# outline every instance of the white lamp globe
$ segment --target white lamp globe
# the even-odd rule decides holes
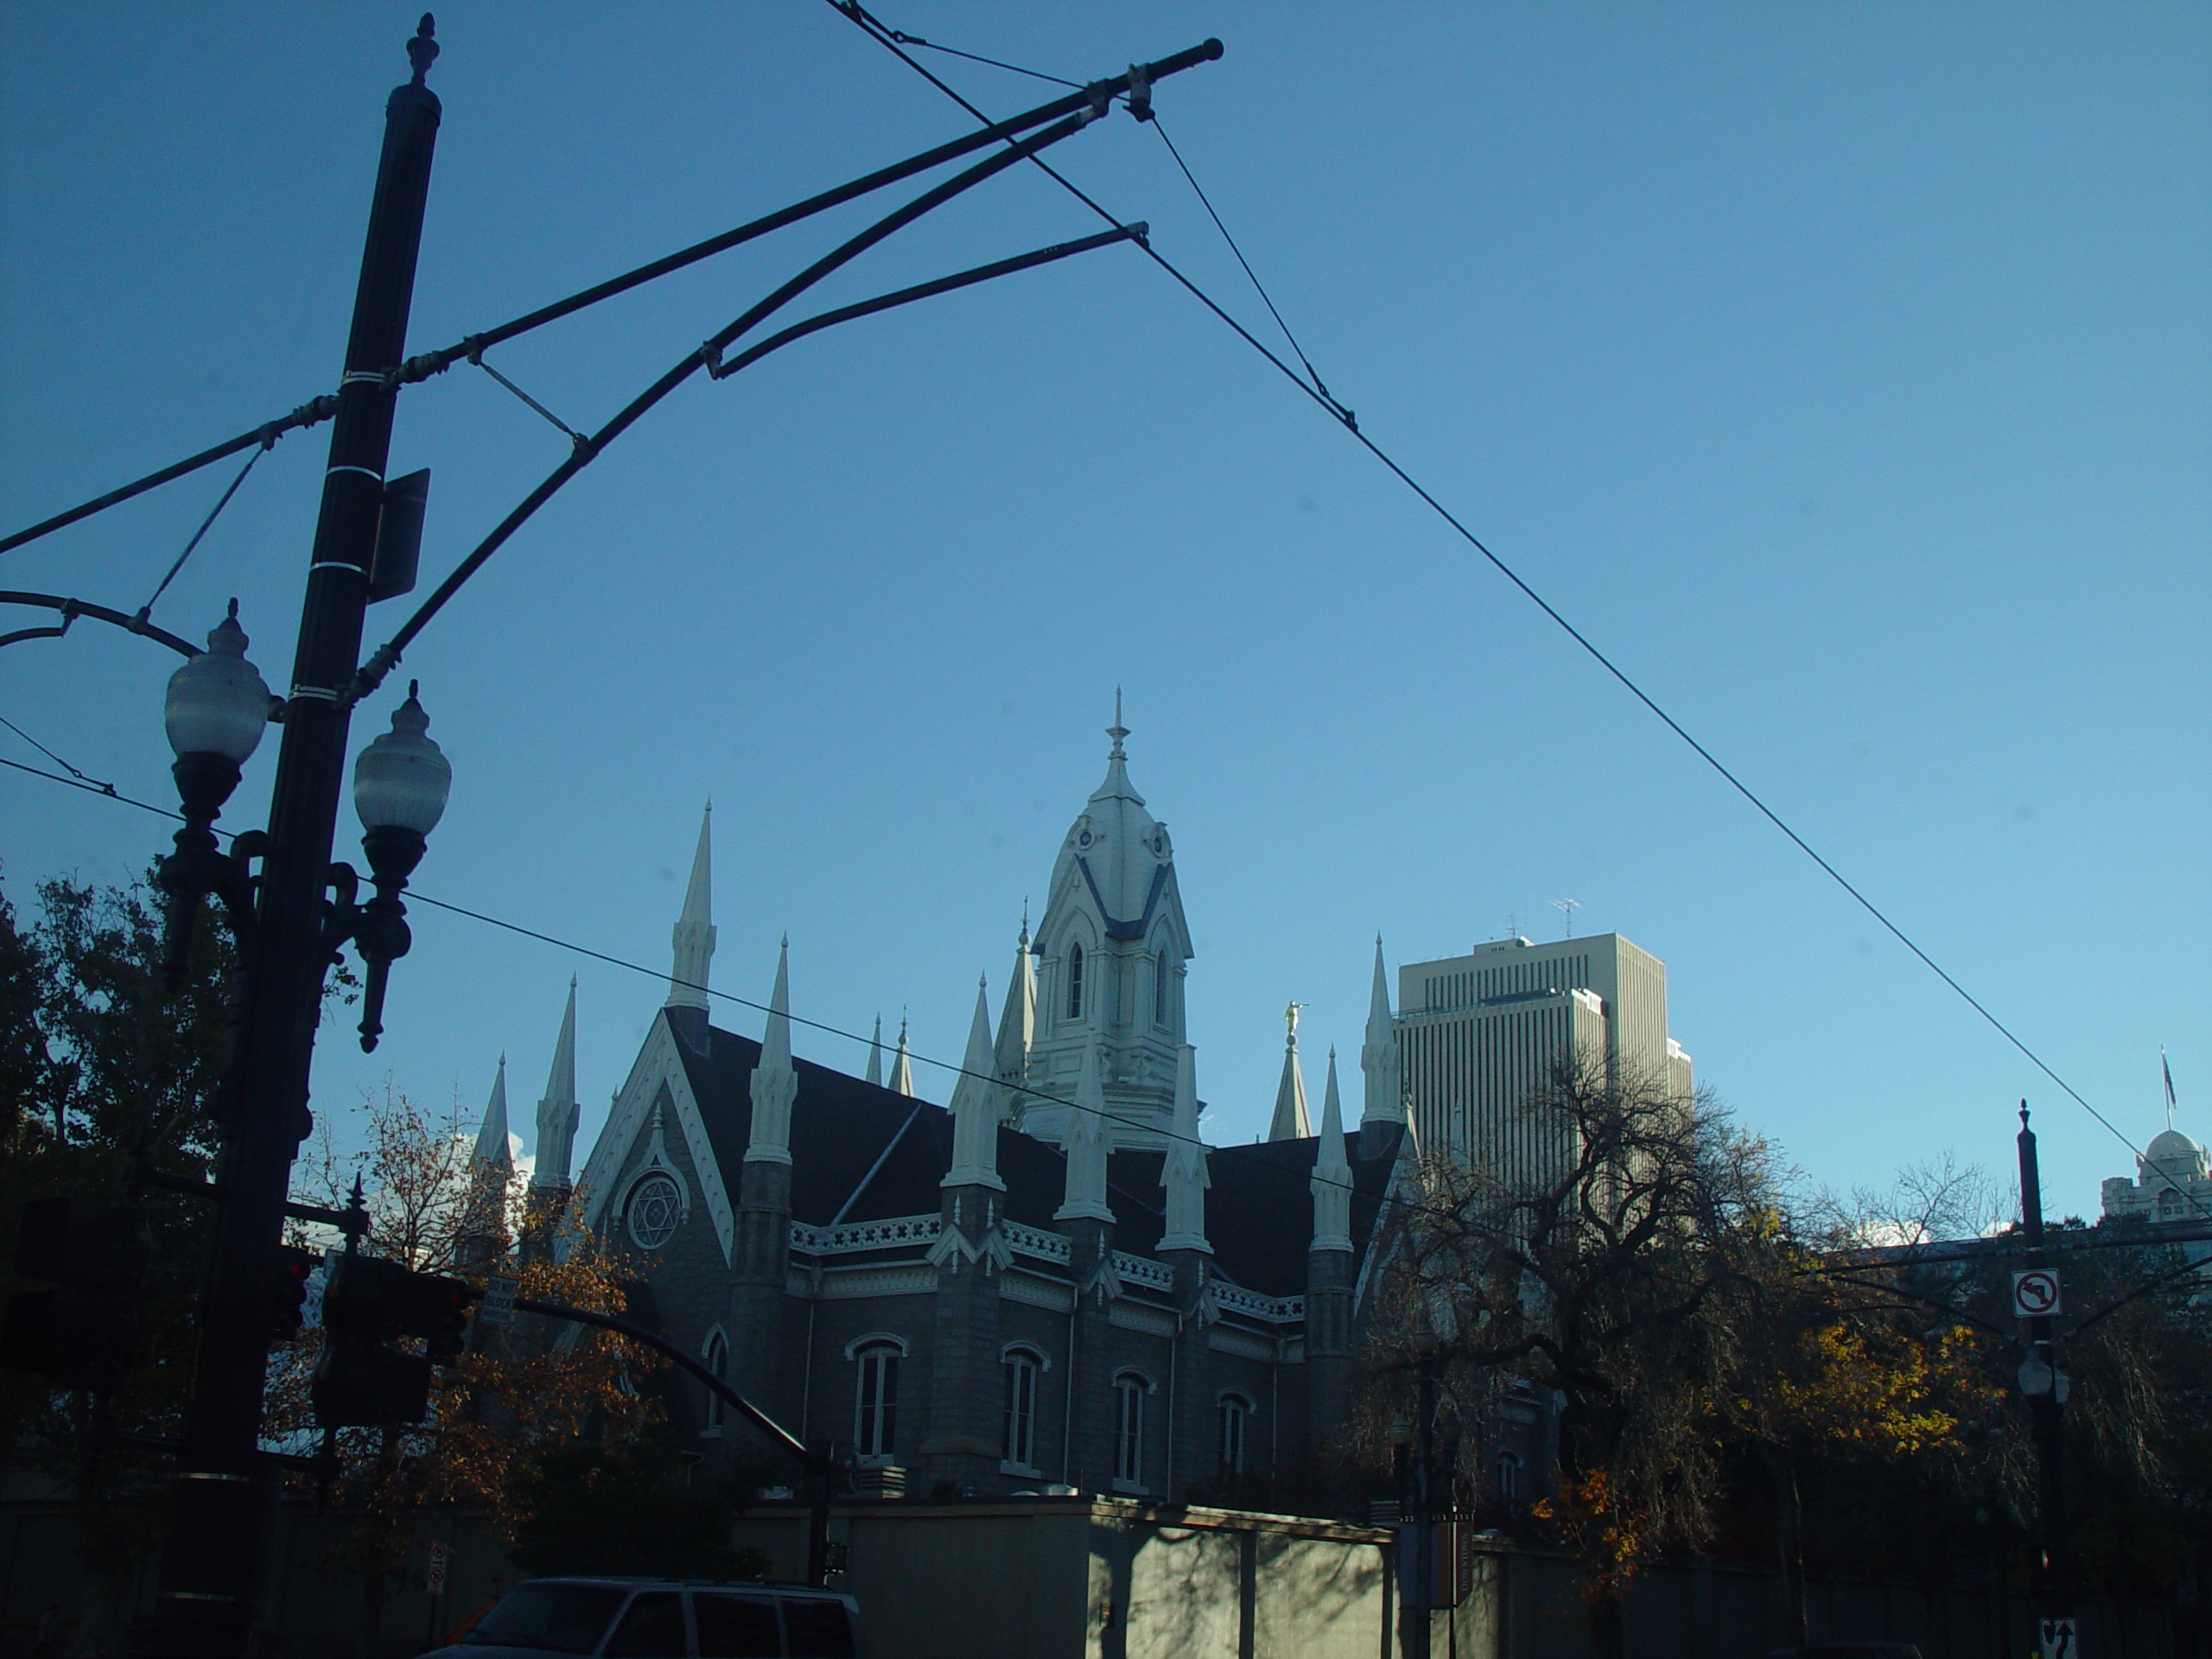
[[[449,794],[453,770],[438,745],[426,735],[429,718],[417,697],[418,683],[410,683],[409,698],[393,713],[391,731],[378,737],[361,752],[356,761],[353,785],[354,804],[365,830],[405,829],[426,837],[441,819]]]
[[[256,749],[269,721],[271,696],[264,680],[243,653],[250,640],[237,621],[237,601],[232,601],[227,617],[207,637],[207,651],[189,659],[171,676],[167,687],[164,714],[167,736],[176,755],[214,754],[241,766]]]

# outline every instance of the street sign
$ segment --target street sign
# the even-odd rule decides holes
[[[517,1281],[510,1277],[491,1276],[486,1281],[483,1298],[474,1316],[480,1324],[505,1325],[512,1321],[518,1287]]]
[[[447,1546],[442,1543],[432,1543],[429,1551],[429,1561],[425,1581],[427,1594],[434,1598],[442,1595],[446,1586],[447,1571],[450,1553]]]
[[[2036,1268],[2014,1272],[2012,1275],[2012,1303],[2015,1317],[2029,1318],[2055,1315],[2062,1311],[2060,1281],[2056,1268]]]
[[[2071,1618],[2042,1619],[2039,1623],[2042,1659],[2078,1659],[2075,1646],[2075,1621]]]

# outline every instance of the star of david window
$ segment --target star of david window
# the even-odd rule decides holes
[[[632,1188],[628,1206],[628,1230],[637,1247],[648,1250],[659,1249],[672,1236],[682,1214],[682,1195],[675,1181],[668,1175],[657,1173],[647,1176]]]

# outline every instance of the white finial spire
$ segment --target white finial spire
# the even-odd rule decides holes
[[[1111,1222],[1116,1218],[1105,1198],[1109,1147],[1104,1101],[1097,1044],[1085,1045],[1074,1103],[1063,1145],[1066,1160],[1064,1202],[1055,1212],[1055,1219],[1089,1217]]]
[[[908,1022],[904,1011],[888,1087],[893,1092],[911,1097],[914,1092],[908,1042]]]
[[[1351,1251],[1353,1245],[1350,1230],[1351,1172],[1345,1147],[1337,1075],[1335,1050],[1330,1051],[1322,1122],[1311,1188],[1313,1197],[1313,1235],[1310,1249]]]
[[[1118,684],[1116,690],[1116,713],[1114,724],[1106,730],[1113,742],[1109,759],[1118,760],[1126,759],[1122,741],[1129,734],[1122,721],[1122,689]]]
[[[715,931],[711,919],[711,800],[705,806],[682,912],[672,931],[673,960],[667,1007],[706,1011],[709,1006],[707,992],[715,942]]]
[[[1005,1121],[1019,1122],[1025,1104],[1028,1054],[1035,1033],[1036,990],[1026,902],[1022,926],[1018,939],[1016,958],[1003,1007],[995,1048],[995,1074],[1002,1091],[1001,1116]]]
[[[569,1184],[569,1169],[574,1138],[580,1122],[581,1109],[576,1097],[575,1055],[576,979],[572,976],[545,1093],[536,1109],[537,1142],[531,1185],[540,1188],[566,1188]]]
[[[472,1168],[480,1170],[512,1169],[509,1144],[505,1076],[506,1055],[502,1052],[492,1090],[471,1157]]]
[[[997,1141],[1001,1116],[995,1098],[999,1091],[994,1079],[994,1060],[985,983],[979,978],[978,995],[960,1075],[954,1088],[950,1109],[954,1124],[951,1166],[941,1184],[944,1187],[985,1185],[1005,1190],[996,1168]]]
[[[1376,938],[1370,1001],[1361,1055],[1363,1085],[1363,1124],[1403,1122],[1404,1114],[1399,1057],[1392,1015],[1382,939],[1379,932]]]
[[[881,1086],[883,1078],[882,1019],[879,1013],[874,1018],[873,1033],[870,1041],[865,1080],[871,1084]]]
[[[1270,1141],[1301,1140],[1310,1137],[1313,1133],[1296,1041],[1296,1030],[1299,1011],[1304,1005],[1293,1001],[1286,1008],[1287,1035],[1285,1057],[1274,1115],[1267,1139]]]
[[[1195,1049],[1185,1043],[1179,1047],[1173,1128],[1162,1176],[1166,1197],[1164,1233],[1157,1248],[1161,1250],[1186,1249],[1211,1253],[1205,1234],[1205,1192],[1211,1185],[1205,1147],[1199,1143],[1195,1082]]]
[[[798,1084],[792,1061],[788,1002],[788,936],[781,946],[759,1060],[752,1074],[749,1088],[753,1110],[748,1147],[743,1161],[790,1163],[790,1118]]]

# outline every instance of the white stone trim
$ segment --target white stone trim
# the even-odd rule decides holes
[[[638,1137],[652,1122],[661,1085],[666,1085],[679,1128],[699,1181],[700,1196],[714,1224],[726,1265],[732,1260],[734,1245],[734,1214],[677,1046],[678,1041],[663,1009],[658,1012],[624,1086],[617,1094],[580,1180],[584,1196],[584,1225],[599,1232],[613,1195],[609,1185],[620,1172]]]
[[[901,1358],[906,1357],[912,1351],[908,1339],[893,1332],[876,1330],[856,1337],[846,1344],[843,1350],[843,1357],[849,1362],[856,1360],[861,1350],[886,1345],[894,1347]]]

